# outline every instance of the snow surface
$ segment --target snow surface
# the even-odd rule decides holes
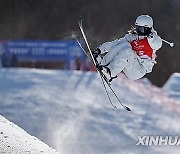
[[[35,154],[40,154],[38,153],[47,154],[57,154],[59,153],[55,150],[51,148],[35,137],[32,136],[28,134],[23,130],[19,127],[11,122],[10,122],[2,116],[0,114],[0,153],[3,154],[11,153],[16,154],[30,154],[28,153]]]
[[[175,99],[180,100],[180,73],[173,73],[163,87],[163,88],[169,96]]]
[[[154,135],[169,135],[178,136],[180,132],[180,119],[179,121],[180,109],[179,102],[168,98],[164,92],[158,87],[152,85],[146,79],[133,82],[122,75],[111,84],[124,104],[131,108],[131,113],[123,110],[112,94],[111,96],[114,103],[119,109],[113,109],[109,103],[104,91],[98,73],[76,71],[54,70],[22,69],[0,69],[0,113],[8,119],[22,128],[32,135],[37,137],[63,154],[140,154],[144,153],[153,154],[179,154],[180,150],[179,146],[137,146],[136,144],[138,141],[137,136]]]

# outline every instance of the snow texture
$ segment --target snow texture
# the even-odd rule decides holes
[[[180,73],[173,73],[163,87],[163,88],[167,94],[171,97],[175,99],[180,100]]]
[[[47,154],[57,154],[59,153],[55,150],[51,148],[35,137],[32,136],[28,134],[23,130],[19,127],[6,119],[2,116],[0,114],[0,153],[3,154],[30,154],[28,153],[35,154],[40,154],[38,153]]]
[[[171,135],[175,136],[180,134],[180,122],[179,118],[180,110],[179,102],[167,97],[163,90],[153,85],[146,79],[140,80],[135,82],[127,79],[123,74],[111,84],[124,104],[131,108],[131,112],[124,111],[113,95],[110,95],[114,104],[119,108],[114,110],[109,103],[99,77],[97,73],[76,71],[54,70],[22,69],[0,69],[0,113],[8,119],[16,124],[32,135],[37,137],[55,149],[64,154],[140,154],[144,153],[153,154],[170,154],[173,150],[173,154],[179,154],[180,150],[179,146],[137,146],[136,144],[138,141],[137,136],[154,135],[165,135],[163,136]]]

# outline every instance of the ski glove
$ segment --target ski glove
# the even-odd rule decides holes
[[[102,51],[98,48],[95,48],[97,49],[93,51],[93,54],[94,58],[97,58],[98,56],[101,52]]]

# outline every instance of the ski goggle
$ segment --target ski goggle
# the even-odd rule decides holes
[[[151,31],[152,28],[135,25],[137,26],[135,26],[137,34],[139,35],[146,36],[150,36],[148,35],[152,32]]]

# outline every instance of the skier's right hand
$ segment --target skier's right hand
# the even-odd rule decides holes
[[[93,54],[94,58],[97,58],[98,56],[101,52],[102,51],[98,48],[95,48],[97,49],[93,51]]]

